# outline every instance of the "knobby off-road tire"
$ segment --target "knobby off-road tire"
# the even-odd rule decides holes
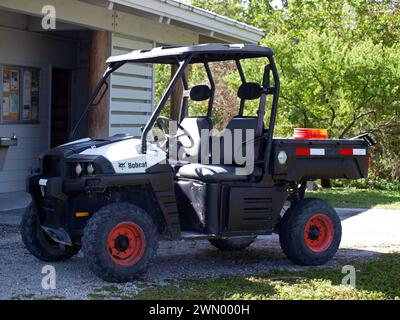
[[[90,268],[94,273],[105,281],[118,283],[130,281],[139,277],[146,269],[154,257],[158,247],[158,233],[157,228],[151,217],[142,209],[130,203],[113,203],[102,208],[94,214],[85,227],[82,242],[82,248],[86,259]]]
[[[307,198],[298,202],[287,210],[280,223],[280,243],[283,250],[287,257],[296,264],[312,266],[321,265],[330,260],[336,253],[340,244],[341,238],[341,222],[334,208],[321,199]]]
[[[210,243],[217,248],[222,251],[230,251],[241,250],[247,247],[252,244],[255,240],[257,236],[250,236],[248,237],[244,237],[228,239],[209,239]]]
[[[60,244],[51,239],[41,227],[39,221],[36,206],[32,201],[27,207],[22,218],[20,226],[20,231],[23,243],[29,252],[37,258],[43,261],[50,262],[64,261],[70,258],[79,252],[80,246],[75,245],[71,246]]]

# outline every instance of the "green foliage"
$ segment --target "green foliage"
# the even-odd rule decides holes
[[[154,99],[155,103],[158,103],[161,99],[167,88],[167,87],[170,82],[171,78],[171,65],[155,64],[154,67],[155,82]],[[166,108],[163,110],[162,115],[167,116],[169,116],[170,112],[170,106],[167,104]]]
[[[381,190],[392,191],[400,192],[400,182],[392,180],[384,179],[368,179],[349,180],[332,180],[332,187],[349,188],[353,188],[370,190],[371,189]]]
[[[315,191],[307,191],[306,196],[309,197],[315,197],[323,199],[330,203],[332,206],[340,208],[372,208],[395,209],[400,209],[400,195],[399,191],[391,191],[365,188],[365,185],[356,183],[359,180],[354,180],[354,185],[352,182],[352,187],[347,186],[344,188],[337,188],[337,187]],[[338,185],[336,182],[334,185]]]
[[[370,131],[390,132],[392,127],[399,124],[398,119],[400,112],[400,52],[398,46],[390,48],[373,44],[371,40],[359,41],[357,46],[353,46],[335,35],[310,32],[301,39],[293,38],[288,35],[273,34],[264,42],[275,49],[277,62],[280,69],[282,87],[280,103],[279,122],[286,128],[295,126],[306,127],[323,127],[329,129],[331,137],[340,138],[353,136],[361,132]]]
[[[243,21],[248,19],[248,10],[251,10],[249,1],[237,0],[193,0],[191,1],[184,1],[196,6],[202,8],[206,10],[211,11],[223,16]]]
[[[374,43],[382,43],[387,46],[391,46],[399,41],[400,35],[400,3],[395,0],[349,0],[345,2],[337,0],[332,1],[320,0],[292,0],[282,1],[282,8],[272,8],[270,0],[260,0],[254,1],[242,1],[243,5],[231,13],[230,17],[240,20],[266,30],[269,34],[274,33],[288,34],[292,36],[300,37],[310,31],[315,31],[319,33],[332,32],[349,42],[354,42],[367,39],[372,39]],[[196,5],[205,7],[209,10],[213,10],[213,1],[196,0]]]

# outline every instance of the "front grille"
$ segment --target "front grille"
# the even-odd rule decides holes
[[[42,163],[42,171],[44,176],[47,177],[51,177],[60,176],[61,174],[61,162],[59,158],[55,156],[45,156]]]

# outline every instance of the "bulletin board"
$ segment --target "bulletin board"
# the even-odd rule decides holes
[[[39,105],[39,93],[40,95],[39,84],[40,70],[36,68],[32,68],[12,66],[0,66],[0,79],[2,79],[0,85],[1,101],[0,99],[1,115],[1,122],[13,121],[38,121]]]

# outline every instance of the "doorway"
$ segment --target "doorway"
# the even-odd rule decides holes
[[[71,101],[71,70],[52,68],[52,90],[51,113],[51,148],[68,142],[69,134],[69,113]]]

